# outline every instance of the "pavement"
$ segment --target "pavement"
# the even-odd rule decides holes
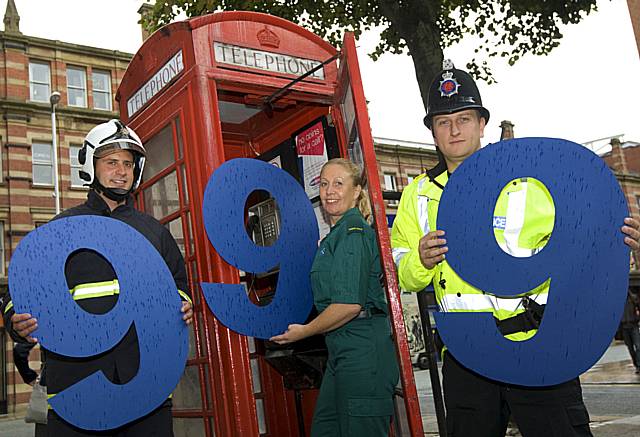
[[[640,375],[636,375],[626,347],[622,342],[614,341],[598,362],[589,370],[579,377],[583,387],[592,385],[611,386],[623,385],[628,386],[637,386],[640,390]],[[590,410],[590,426],[594,437],[640,437],[640,415],[630,416],[606,416],[594,414]],[[422,404],[424,436],[438,436],[437,427],[437,422],[431,397],[431,390],[426,370],[423,377],[415,376],[419,394],[427,394],[429,398],[426,405]],[[516,428],[509,428],[506,436],[522,437]],[[637,411],[640,413],[640,404]]]
[[[584,386],[592,385],[637,385],[640,389],[640,375],[636,375],[628,355],[625,345],[620,342],[614,342],[599,361],[588,371],[579,378]],[[640,437],[640,415],[620,417],[616,416],[600,416],[591,414],[591,427],[594,437]],[[25,423],[23,419],[24,415],[24,409],[13,414],[5,415],[0,415],[0,437],[34,437],[34,425]],[[423,408],[423,420],[425,432],[425,436],[437,436],[437,423],[433,411],[433,405],[430,399],[427,408]],[[508,436],[520,436],[516,429],[509,429]],[[430,394],[430,387],[418,387],[419,392],[427,390]],[[428,376],[421,380],[428,381]],[[637,410],[640,414],[640,405]],[[423,371],[426,376],[427,372]]]

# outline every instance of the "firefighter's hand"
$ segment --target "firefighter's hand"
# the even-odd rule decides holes
[[[192,323],[193,319],[193,313],[192,304],[186,301],[183,301],[182,304],[181,312],[183,313],[182,319],[185,321],[186,325],[190,325]]]
[[[37,320],[27,313],[16,314],[11,317],[11,321],[14,329],[20,337],[24,338],[31,343],[36,343],[37,339],[29,335],[38,328]]]
[[[625,225],[621,229],[624,234],[626,234],[624,241],[633,251],[637,251],[640,247],[640,222],[630,217],[624,219]]]
[[[281,345],[290,343],[298,341],[307,337],[308,335],[306,331],[308,325],[295,324],[291,324],[285,333],[270,338],[269,340]]]
[[[445,245],[447,239],[439,238],[444,236],[445,232],[441,230],[436,230],[424,235],[420,240],[418,248],[420,260],[425,268],[432,269],[439,263],[445,259],[445,253],[449,250]]]

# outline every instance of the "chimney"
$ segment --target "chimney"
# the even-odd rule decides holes
[[[7,2],[6,9],[3,21],[4,23],[4,29],[5,33],[10,34],[21,34],[21,31],[19,29],[19,25],[20,17],[14,2],[14,0],[8,0]]]
[[[145,27],[145,19],[151,15],[154,7],[151,3],[144,2],[138,10],[137,12],[140,14],[140,21],[137,23],[141,24],[142,39],[143,43],[151,34]]]
[[[501,135],[500,140],[512,139],[515,138],[514,133],[514,124],[507,120],[503,120],[500,125],[501,129]]]
[[[627,174],[628,172],[625,155],[621,145],[620,139],[616,137],[612,138],[610,143],[612,148],[611,154],[612,158],[612,164],[611,166],[613,170],[623,174]]]

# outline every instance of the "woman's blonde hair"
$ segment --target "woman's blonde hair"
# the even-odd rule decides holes
[[[349,160],[344,158],[333,158],[325,163],[322,167],[321,174],[328,165],[340,165],[348,172],[351,178],[353,185],[361,187],[361,191],[356,201],[356,206],[367,221],[371,224],[372,214],[371,205],[369,199],[368,194],[364,187],[365,182],[363,176],[363,175],[358,166]]]

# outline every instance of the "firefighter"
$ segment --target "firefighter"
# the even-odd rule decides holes
[[[441,311],[492,312],[501,333],[513,341],[526,340],[535,334],[543,313],[549,289],[548,282],[520,298],[501,298],[479,290],[464,282],[449,266],[445,257],[447,250],[445,232],[436,228],[439,199],[450,175],[467,158],[477,151],[490,113],[483,105],[477,86],[470,75],[449,63],[434,79],[430,86],[425,124],[431,130],[440,158],[438,165],[415,179],[403,192],[392,230],[392,246],[401,288],[419,292],[432,282]],[[588,413],[584,404],[578,378],[555,386],[530,388],[510,385],[485,378],[464,367],[450,352],[445,351],[443,367],[443,385],[447,415],[447,435],[458,437],[504,437],[511,413],[524,436],[560,435],[565,436],[591,436]],[[512,180],[501,193],[496,205],[496,217],[504,220],[494,220],[494,232],[499,245],[513,256],[530,256],[544,247],[551,233],[554,220],[554,210],[550,195],[542,183],[530,178]],[[627,217],[622,230],[626,235],[624,241],[634,250],[638,250],[638,221]],[[516,209],[514,201],[523,207]]]
[[[270,339],[280,344],[290,343],[317,334],[324,334],[328,351],[327,364],[314,414],[311,433],[312,437],[380,437],[388,435],[393,408],[393,393],[399,377],[394,345],[392,340],[385,294],[380,281],[382,273],[377,241],[375,232],[365,219],[371,212],[366,193],[363,189],[360,169],[348,160],[337,158],[329,161],[322,167],[320,183],[320,196],[323,209],[328,216],[332,227],[328,235],[320,242],[310,274],[315,306],[319,315],[306,325],[291,324],[286,332]]]
[[[181,316],[187,325],[191,323],[193,314],[191,300],[187,287],[187,278],[182,255],[175,241],[167,229],[152,217],[134,209],[131,194],[140,184],[146,156],[145,148],[136,133],[118,120],[111,120],[93,128],[87,135],[79,154],[79,160],[81,164],[80,176],[90,188],[86,202],[63,212],[53,219],[82,215],[94,215],[110,217],[124,222],[143,234],[154,246],[164,259],[175,280],[176,291],[182,298]],[[97,371],[102,371],[109,380],[115,383],[125,383],[137,374],[140,355],[136,333],[133,326],[115,348],[98,356],[86,358],[69,358],[45,350],[46,361],[41,383],[46,386],[50,397]],[[119,292],[119,284],[111,264],[95,252],[88,250],[81,250],[71,254],[66,263],[65,274],[73,298],[83,310],[96,314],[107,313],[116,303]],[[172,436],[171,400],[169,399],[147,416],[113,431],[114,435],[141,436]],[[13,339],[22,342],[37,342],[31,335],[38,326],[36,319],[25,313],[15,314],[10,297],[2,308],[5,323]],[[102,435],[112,435],[108,433],[98,434],[81,430],[64,421],[52,410],[48,411],[47,435],[56,437]],[[126,246],[121,249],[126,255]]]

